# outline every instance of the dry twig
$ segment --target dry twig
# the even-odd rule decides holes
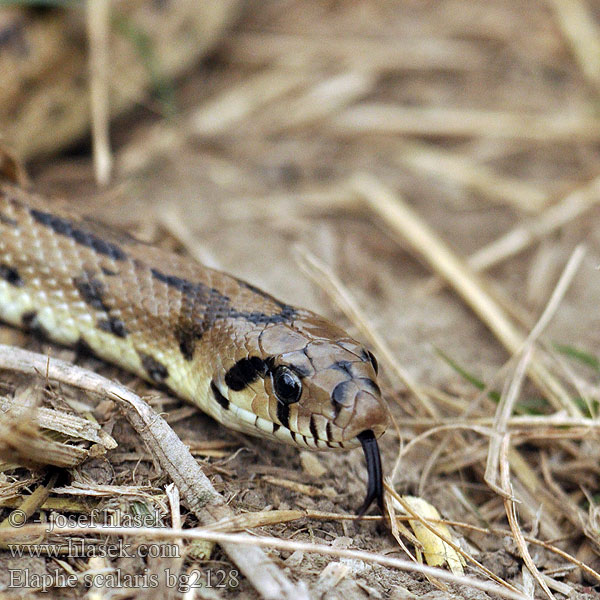
[[[513,324],[485,290],[483,284],[437,235],[398,195],[393,193],[379,181],[370,175],[363,173],[355,176],[352,182],[354,189],[366,199],[373,210],[404,240],[425,259],[438,274],[448,281],[496,336],[511,354],[519,352],[526,338]],[[534,355],[530,363],[529,372],[531,378],[556,408],[564,408],[574,416],[578,416],[580,412],[562,385]]]
[[[100,185],[108,185],[111,175],[112,161],[109,136],[109,118],[110,114],[109,97],[109,44],[110,22],[110,2],[103,0],[90,0],[87,4],[87,18],[89,46],[90,94],[93,152],[96,180]]]
[[[106,397],[114,401],[124,411],[127,418],[151,451],[156,460],[169,475],[192,511],[203,524],[211,524],[223,518],[230,518],[234,514],[224,503],[222,496],[218,494],[189,451],[165,421],[158,415],[138,396],[125,387],[87,370],[68,363],[13,347],[0,345],[0,369],[9,370],[38,376],[45,373],[48,379],[56,381]],[[305,587],[291,583],[274,563],[258,548],[224,542],[223,549],[264,598],[274,599],[283,598],[307,598]]]
[[[392,104],[374,103],[354,106],[341,113],[330,121],[329,126],[333,134],[348,136],[375,134],[392,136],[405,135],[415,135],[433,137],[458,137],[473,136],[534,142],[569,141],[575,139],[582,141],[597,142],[600,138],[600,120],[593,115],[573,112],[567,113],[533,115],[529,114],[442,107],[411,107]]]
[[[357,303],[348,290],[330,268],[305,248],[296,247],[296,258],[298,263],[303,270],[328,296],[357,327],[361,333],[373,346],[390,371],[395,374],[399,382],[412,392],[426,411],[433,416],[437,415],[436,409],[427,396],[418,386],[410,374],[398,362],[395,358],[392,351],[384,340],[370,323]]]
[[[513,411],[527,366],[532,357],[535,343],[556,312],[585,255],[585,249],[579,245],[573,252],[542,315],[515,356],[521,355],[514,376],[508,387],[507,393],[503,394],[496,410],[493,427],[496,434],[491,438],[484,480],[499,494],[503,495],[504,491],[496,485],[496,476],[498,469],[501,443],[507,433],[507,423]]]
[[[576,59],[582,71],[597,93],[600,92],[600,30],[589,8],[584,0],[547,0],[555,12],[557,22],[571,48]]]

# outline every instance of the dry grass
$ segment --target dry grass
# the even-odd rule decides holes
[[[89,2],[93,147],[98,182],[106,181],[113,161],[115,185],[97,192],[91,157],[56,157],[33,165],[36,186],[78,200],[100,218],[124,226],[143,237],[239,275],[290,301],[314,308],[341,323],[372,346],[382,363],[384,389],[395,423],[381,443],[388,480],[388,514],[358,523],[350,516],[363,494],[364,470],[360,453],[316,455],[310,461],[293,450],[240,437],[120,372],[85,358],[84,366],[122,380],[140,393],[121,391],[141,410],[140,394],[148,395],[153,410],[127,427],[109,398],[116,400],[110,381],[71,389],[75,381],[54,371],[55,359],[82,360],[74,353],[0,327],[0,342],[28,346],[52,357],[36,380],[15,373],[45,357],[23,358],[0,378],[2,406],[28,396],[46,405],[15,430],[37,441],[33,457],[13,453],[0,470],[1,518],[18,508],[32,521],[59,514],[148,514],[161,528],[57,527],[47,540],[62,553],[30,565],[40,573],[73,574],[78,581],[90,572],[155,573],[241,567],[248,555],[255,561],[238,589],[214,589],[215,596],[364,598],[449,597],[592,598],[600,591],[598,518],[600,337],[598,333],[599,279],[600,120],[597,115],[600,74],[599,8],[589,0],[389,2],[250,2],[211,59],[193,69],[177,87],[177,113],[168,120],[139,111],[117,122],[108,138],[106,19],[100,2]],[[467,560],[464,575],[406,561],[422,549],[405,521],[420,521],[429,532],[440,523],[417,514],[397,515],[393,506],[406,494],[419,495],[440,511],[453,534],[444,541]],[[185,550],[185,559],[72,558],[64,547],[67,539],[79,536],[98,548],[106,534],[136,541],[171,540]],[[58,481],[12,463],[54,454],[59,447],[70,462]],[[28,156],[50,147],[45,138],[21,144]],[[17,540],[7,521],[0,525],[0,545]],[[68,386],[39,392],[44,376]],[[26,525],[18,535],[40,536],[39,525]],[[58,431],[47,424],[59,412],[66,415]],[[213,498],[218,514],[195,500]],[[13,559],[4,551],[0,563],[8,569]],[[16,424],[8,418],[0,423],[8,432]],[[180,439],[201,459],[199,467]],[[99,587],[92,593],[107,596],[112,590]],[[12,121],[6,135],[22,126]],[[167,425],[156,413],[170,414]]]

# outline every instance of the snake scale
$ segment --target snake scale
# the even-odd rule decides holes
[[[383,506],[382,470],[377,439],[384,431],[389,417],[377,383],[377,363],[373,354],[331,322],[306,309],[294,307],[233,276],[204,267],[190,259],[163,250],[56,207],[44,198],[9,184],[0,184],[0,320],[15,326],[40,333],[52,341],[69,346],[83,346],[102,359],[115,364],[190,401],[227,428],[313,450],[348,449],[362,445],[368,467],[368,494],[358,514],[363,514],[375,500]]]

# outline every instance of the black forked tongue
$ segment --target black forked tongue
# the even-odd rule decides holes
[[[357,514],[359,518],[365,514],[372,504],[375,499],[379,507],[383,512],[383,478],[380,454],[377,441],[372,430],[365,430],[357,436],[362,446],[366,461],[368,476],[367,496]]]

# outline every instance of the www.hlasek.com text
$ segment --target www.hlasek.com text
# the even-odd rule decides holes
[[[75,558],[88,558],[97,557],[114,559],[123,557],[132,558],[138,557],[143,558],[180,558],[181,554],[179,545],[174,543],[133,543],[120,539],[113,542],[107,542],[92,544],[83,539],[68,539],[65,543],[55,544],[46,543],[32,544],[8,544],[8,549],[13,558],[34,557],[64,558],[68,557]]]

